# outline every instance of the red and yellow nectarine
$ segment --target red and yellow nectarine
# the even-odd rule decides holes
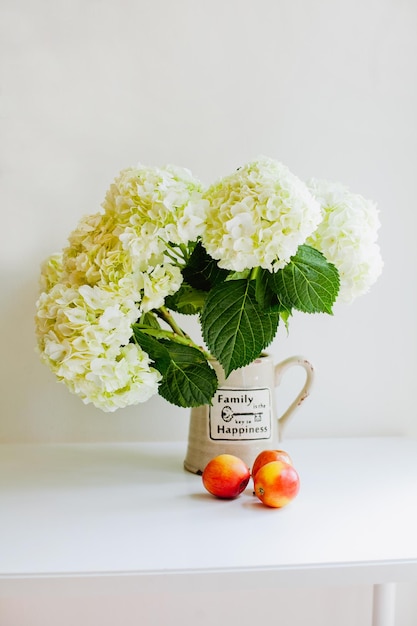
[[[260,499],[262,503],[270,507],[277,508],[284,507],[296,497],[299,491],[300,485],[299,475],[293,466],[282,461],[272,461],[264,465],[258,470],[254,479],[254,491],[256,496]]]
[[[209,461],[204,470],[202,475],[203,485],[209,493],[220,498],[229,499],[237,497],[246,487],[250,478],[250,471],[243,460],[233,455],[227,454],[222,454],[215,457]]]

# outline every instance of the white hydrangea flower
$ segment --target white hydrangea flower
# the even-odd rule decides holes
[[[220,267],[238,272],[259,266],[270,271],[276,271],[286,265],[297,250],[314,231],[322,218],[319,204],[312,196],[304,182],[297,178],[285,165],[266,157],[260,157],[210,187],[204,196],[210,203],[202,236],[202,241],[208,253],[217,260]]]
[[[202,186],[186,169],[169,166],[163,169],[147,167],[130,168],[122,171],[108,190],[103,206],[104,212],[83,217],[69,238],[69,245],[63,250],[62,273],[64,282],[73,285],[106,285],[126,296],[130,293],[131,297],[137,301],[141,299],[140,287],[143,273],[152,273],[155,268],[168,264],[165,275],[172,274],[168,242],[179,245],[195,241],[203,228],[207,201],[202,199]],[[177,273],[172,282],[178,284]],[[167,287],[167,293],[171,293],[171,288]]]
[[[375,203],[366,199],[362,195],[351,193],[344,185],[321,180],[311,179],[308,183],[309,189],[319,202],[323,212],[323,220],[310,238],[307,243],[322,252],[339,270],[341,284],[337,301],[350,303],[357,297],[367,292],[382,272],[383,264],[377,240],[380,223]]]
[[[91,403],[106,411],[113,411],[117,408],[145,401],[157,392],[160,375],[151,365],[148,355],[137,345],[129,343],[133,333],[132,325],[140,315],[140,311],[134,300],[124,297],[108,288],[85,285],[79,287],[58,282],[47,292],[43,292],[37,301],[36,328],[41,358],[67,387],[82,398],[84,403]]]
[[[189,170],[173,166],[163,168],[139,166],[122,170],[107,192],[103,206],[107,215],[112,217],[124,226],[120,230],[119,236],[125,250],[129,250],[142,264],[142,270],[152,264],[156,265],[161,263],[167,242],[175,244],[186,244],[197,239],[203,230],[205,214],[208,204],[202,197],[203,191],[201,183],[193,177]]]
[[[182,283],[181,269],[173,264],[167,244],[185,245],[197,239],[203,228],[207,201],[202,199],[202,186],[187,170],[170,166],[163,169],[141,167],[123,170],[107,192],[103,207],[104,211],[83,217],[70,235],[68,245],[60,255],[54,255],[43,266],[41,276],[42,292],[37,303],[36,324],[39,348],[42,358],[62,381],[85,402],[92,402],[105,411],[146,400],[157,391],[160,375],[150,364],[148,355],[130,341],[133,333],[132,326],[143,312],[162,306],[167,295],[175,293]]]

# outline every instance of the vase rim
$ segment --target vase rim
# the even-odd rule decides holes
[[[238,369],[242,369],[249,366],[253,364],[253,363],[260,362],[270,359],[274,358],[273,357],[271,353],[264,352],[250,362]],[[210,363],[211,362],[218,363],[216,364],[221,365],[218,360],[214,357],[212,357],[208,359]]]

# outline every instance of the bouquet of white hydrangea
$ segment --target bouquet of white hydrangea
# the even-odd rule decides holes
[[[315,180],[304,183],[279,162],[262,156],[207,188],[186,169],[170,166],[162,168],[140,166],[122,171],[107,192],[101,212],[83,218],[69,237],[68,246],[42,264],[41,291],[36,307],[36,330],[40,357],[69,389],[85,402],[108,411],[145,401],[157,393],[176,406],[189,407],[210,403],[218,381],[210,360],[217,359],[227,374],[254,361],[274,339],[280,321],[287,325],[293,311],[331,314],[335,300],[350,301],[368,290],[382,271],[382,260],[377,242],[378,214],[375,204],[339,185]],[[198,346],[179,326],[174,314],[198,315],[205,346]]]

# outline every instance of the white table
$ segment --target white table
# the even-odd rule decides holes
[[[403,438],[384,438],[287,440],[282,446],[290,452],[301,477],[301,490],[296,500],[283,509],[268,509],[253,496],[251,486],[236,500],[226,501],[213,498],[203,489],[201,477],[186,472],[182,466],[186,444],[162,443],[53,445],[0,445],[0,599],[13,589],[19,589],[22,594],[58,579],[69,586],[74,584],[119,585],[139,584],[142,590],[218,588],[235,588],[242,584],[256,587],[267,582],[284,586],[351,584],[374,584],[374,605],[373,626],[392,626],[394,619],[394,582],[417,581],[417,441]]]

